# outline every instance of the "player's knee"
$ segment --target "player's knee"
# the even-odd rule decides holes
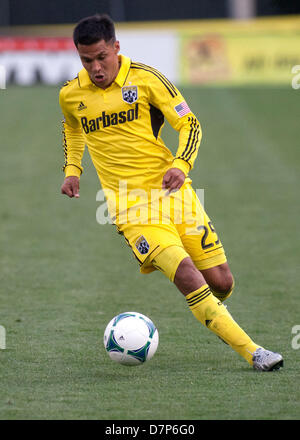
[[[219,283],[218,283],[211,287],[212,292],[216,298],[217,297],[222,302],[229,298],[232,294],[234,287],[234,280],[233,275],[229,274],[221,279],[220,278]]]
[[[218,293],[225,294],[231,292],[233,288],[234,282],[232,274],[229,272],[225,274],[224,274],[216,279],[213,283],[211,287],[212,287],[213,291]]]

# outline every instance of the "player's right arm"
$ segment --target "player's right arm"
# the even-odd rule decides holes
[[[79,180],[83,170],[81,163],[85,147],[85,143],[82,131],[78,121],[72,113],[67,98],[68,94],[67,85],[61,89],[59,97],[59,102],[65,119],[62,121],[63,127],[63,142],[65,162],[64,163],[63,170],[65,173],[65,179],[61,187],[61,193],[69,196],[79,198]]]

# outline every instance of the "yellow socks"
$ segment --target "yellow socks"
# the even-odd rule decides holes
[[[233,348],[237,352],[248,361],[249,364],[252,365],[252,356],[256,349],[260,347],[252,341],[250,337],[244,332],[234,320],[221,301],[212,294],[207,284],[197,290],[188,294],[186,297],[187,302],[192,312],[196,318],[198,320]]]

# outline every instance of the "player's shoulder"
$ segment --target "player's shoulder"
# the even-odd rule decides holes
[[[136,73],[142,80],[146,84],[151,87],[151,85],[158,85],[163,86],[163,90],[165,90],[170,93],[172,97],[177,96],[178,92],[176,87],[161,71],[154,67],[140,62],[132,61],[130,67],[132,72]]]
[[[134,71],[138,72],[143,76],[150,78],[152,78],[158,75],[164,76],[163,73],[154,67],[140,62],[134,61],[132,59],[130,66],[130,68]]]
[[[70,80],[67,80],[63,85],[60,90],[60,99],[66,99],[67,97],[76,93],[80,90],[80,83],[79,79],[80,71],[77,76],[74,78]]]

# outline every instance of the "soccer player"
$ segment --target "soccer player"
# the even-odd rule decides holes
[[[154,68],[119,54],[120,45],[115,36],[114,22],[106,15],[96,15],[82,19],[74,29],[73,39],[83,66],[77,77],[64,85],[60,92],[60,104],[64,115],[63,128],[65,162],[64,166],[65,178],[60,191],[70,197],[79,197],[79,182],[82,171],[81,161],[86,144],[106,196],[111,216],[118,231],[125,239],[138,261],[143,274],[158,269],[173,282],[186,299],[188,305],[196,319],[239,353],[255,370],[268,371],[280,368],[283,364],[282,355],[267,350],[254,342],[234,320],[223,303],[232,294],[234,282],[221,241],[210,219],[204,210],[191,185],[191,180],[188,175],[194,164],[201,139],[201,125],[179,91],[164,75]],[[175,158],[165,145],[160,136],[165,117],[179,134],[179,143]]]

